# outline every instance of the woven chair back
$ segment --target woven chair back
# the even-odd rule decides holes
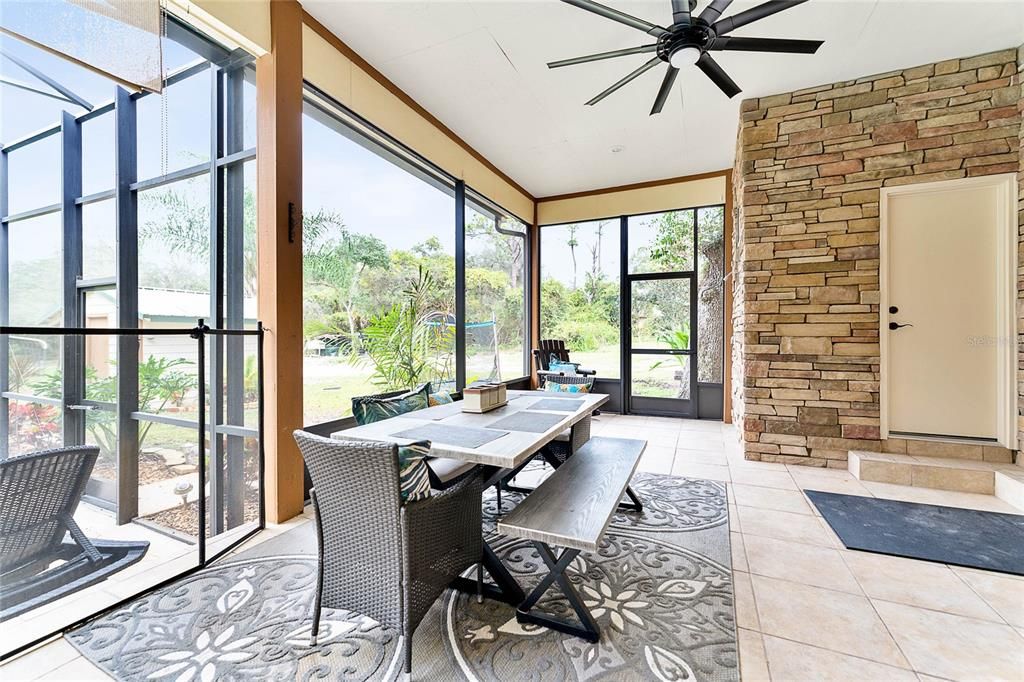
[[[34,561],[47,559],[59,549],[67,529],[62,519],[72,517],[81,499],[99,453],[99,448],[94,446],[79,446],[44,451],[11,458],[0,463],[0,574]]]

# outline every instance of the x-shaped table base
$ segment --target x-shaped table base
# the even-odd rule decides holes
[[[534,545],[550,571],[519,606],[516,613],[518,622],[535,624],[578,637],[590,642],[597,642],[600,636],[599,627],[578,593],[565,575],[565,570],[580,551],[576,549],[566,549],[557,557],[547,544],[539,541],[534,541]],[[546,614],[535,609],[537,603],[550,586],[557,583],[579,619],[579,625]]]

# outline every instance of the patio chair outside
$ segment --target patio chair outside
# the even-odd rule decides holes
[[[5,620],[36,607],[87,587],[140,560],[149,548],[147,541],[121,541],[89,540],[73,518],[99,454],[99,448],[91,446],[77,446],[44,451],[12,458],[0,463],[0,620]],[[64,562],[53,568],[48,567],[59,561]],[[70,542],[65,542],[65,533],[70,535]]]
[[[458,575],[480,561],[483,552],[481,530],[481,479],[475,474],[442,492],[434,492],[431,497],[403,505],[400,498],[397,447],[393,444],[368,441],[342,441],[298,431],[294,434],[315,486],[312,492],[318,539],[318,574],[311,640],[315,646],[322,607],[347,609],[369,617],[397,630],[403,636],[405,673],[412,672],[412,634],[432,604]]]
[[[538,375],[565,375],[559,372],[552,372],[549,368],[552,355],[561,362],[574,364],[576,373],[580,375],[591,376],[596,375],[596,370],[582,369],[578,363],[574,363],[570,360],[569,353],[563,340],[542,339],[539,343],[540,348],[532,351],[536,368]]]

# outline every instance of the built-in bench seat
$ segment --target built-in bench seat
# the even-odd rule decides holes
[[[562,464],[512,511],[498,521],[498,530],[501,534],[532,540],[550,572],[517,609],[517,619],[521,622],[538,624],[594,642],[599,640],[599,628],[563,571],[581,551],[596,552],[602,537],[631,479],[646,445],[643,440],[600,437],[593,437]],[[553,583],[557,583],[573,607],[582,624],[578,626],[533,610],[541,596]],[[566,548],[557,556],[551,545]]]

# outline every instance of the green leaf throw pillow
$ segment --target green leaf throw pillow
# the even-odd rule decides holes
[[[403,504],[430,498],[431,494],[428,465],[426,463],[426,459],[429,455],[431,444],[429,440],[414,442],[404,446],[398,446],[399,490]]]
[[[428,400],[430,384],[427,382],[403,394],[392,397],[369,396],[352,398],[352,411],[358,425],[362,425],[376,422],[428,407]]]

